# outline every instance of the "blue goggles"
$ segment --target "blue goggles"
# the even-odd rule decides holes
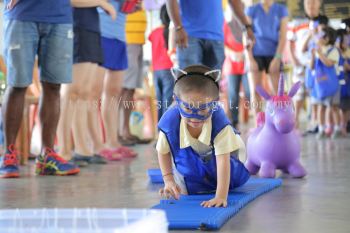
[[[218,109],[218,100],[196,106],[193,105],[195,104],[190,104],[185,102],[180,99],[175,95],[174,94],[176,102],[181,115],[182,116],[186,118],[192,118],[200,120],[205,120],[209,118],[212,114],[212,113]]]

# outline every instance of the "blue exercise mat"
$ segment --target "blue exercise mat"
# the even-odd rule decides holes
[[[282,184],[282,179],[276,179],[250,178],[246,184],[241,187],[237,188],[229,194],[228,201],[228,207],[224,208],[204,208],[200,206],[200,202],[213,198],[215,194],[203,195],[182,195],[179,200],[161,200],[159,204],[151,207],[155,209],[161,209],[165,211],[169,222],[169,229],[191,229],[212,230],[216,230],[220,228],[242,208],[257,197],[278,187]],[[156,181],[156,183],[160,183],[161,175],[159,169],[152,169],[148,171],[151,181]]]

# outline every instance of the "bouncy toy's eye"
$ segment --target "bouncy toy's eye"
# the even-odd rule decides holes
[[[275,112],[273,108],[269,108],[268,110],[270,115],[272,116],[276,113]]]

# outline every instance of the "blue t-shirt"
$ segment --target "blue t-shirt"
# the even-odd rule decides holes
[[[288,11],[287,7],[281,4],[275,3],[272,4],[267,14],[266,12],[265,12],[261,3],[258,3],[246,9],[246,15],[250,17],[252,21],[253,29],[256,39],[256,43],[253,48],[253,55],[258,56],[274,56],[278,45],[281,19],[288,16]]]
[[[72,8],[70,4],[70,0],[18,0],[18,2],[13,9],[9,10],[5,9],[4,12],[5,19],[10,19],[15,20],[36,22],[49,23],[58,23],[63,24],[68,23],[72,23]],[[5,0],[5,7],[11,0]]]
[[[100,32],[99,13],[98,15],[97,8],[95,7],[91,7],[87,8],[73,8],[73,17],[74,27],[78,27],[87,30],[95,32]]]
[[[126,42],[125,29],[126,15],[123,13],[119,11],[120,7],[120,3],[116,1],[111,1],[109,2],[113,5],[117,12],[117,19],[113,20],[102,8],[98,8],[98,12],[100,17],[100,23],[101,35],[104,37],[112,39],[117,39]]]
[[[219,40],[223,41],[224,37],[223,32],[223,26],[224,18],[223,14],[222,1],[218,0],[180,0],[180,12],[183,26],[190,37],[198,38],[200,39]]]

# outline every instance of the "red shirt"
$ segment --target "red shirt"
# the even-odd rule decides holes
[[[234,59],[234,58],[230,56],[226,56],[223,67],[223,74],[225,75],[240,74],[238,75],[243,74],[245,73],[244,66],[244,60],[242,59]],[[241,56],[243,56],[244,50],[243,44],[236,41],[236,40],[232,34],[230,27],[228,26],[226,22],[224,22],[224,42],[225,46],[237,53]]]
[[[154,29],[151,33],[148,38],[152,45],[152,61],[153,71],[170,69],[174,66],[168,55],[167,51],[163,34],[164,28],[163,30],[163,26],[158,28]]]

